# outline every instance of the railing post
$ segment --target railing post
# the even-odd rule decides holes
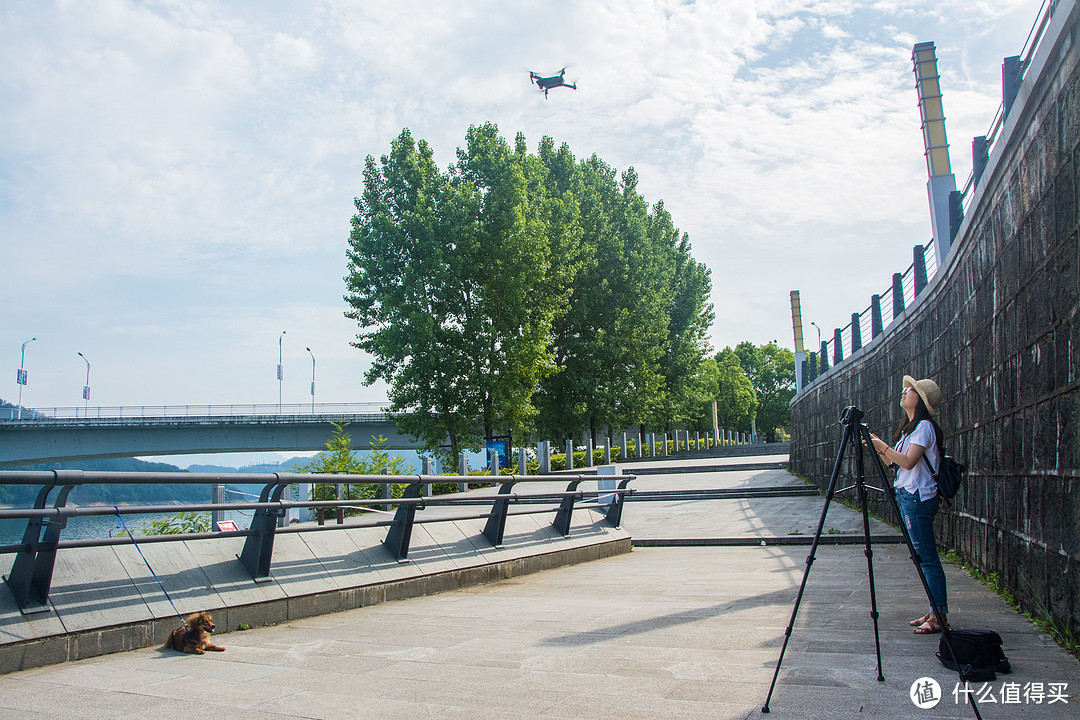
[[[808,371],[807,384],[814,381],[818,374],[818,367],[817,354],[814,352],[809,352],[807,366]]]
[[[240,561],[252,576],[253,580],[257,583],[270,581],[270,570],[273,546],[278,519],[285,512],[280,508],[257,508],[253,514],[250,530],[256,533],[246,537],[244,547],[240,556]],[[276,483],[265,486],[260,495],[260,503],[279,503],[285,485]]]
[[[878,337],[883,331],[883,319],[881,307],[881,299],[879,294],[873,294],[871,301],[871,339]]]
[[[431,458],[425,457],[423,460],[422,474],[430,478],[434,476],[435,474],[434,464]],[[433,484],[429,482],[424,485],[423,495],[430,497],[433,495]]]
[[[408,558],[409,549],[417,505],[413,503],[403,503],[398,505],[393,525],[391,525],[383,544],[399,562],[405,562]],[[423,485],[421,483],[422,478],[418,478],[415,482],[408,484],[403,493],[403,498],[415,499],[420,497]]]
[[[924,290],[928,283],[927,271],[925,257],[925,249],[923,245],[919,244],[914,246],[913,255],[913,265],[914,295],[917,297]]]
[[[503,482],[499,490],[499,496],[493,503],[492,510],[484,529],[483,534],[493,546],[500,547],[503,543],[509,500],[508,496],[516,480],[510,479]]]
[[[972,144],[972,153],[974,182],[974,186],[977,186],[989,161],[989,143],[986,135],[974,137]]]
[[[861,317],[859,313],[852,313],[851,318],[851,353],[853,354],[862,348],[861,331]]]
[[[621,524],[621,519],[625,498],[625,493],[620,492],[613,495],[606,516],[607,521],[615,528],[619,528]],[[620,481],[616,490],[624,491],[633,478],[629,477]]]
[[[905,312],[905,303],[903,291],[902,273],[897,272],[893,274],[892,281],[893,321]]]
[[[559,533],[564,536],[569,536],[575,497],[571,495],[568,495],[563,497],[558,511],[552,524]],[[566,489],[566,492],[576,492],[579,484],[584,480],[579,478],[570,482]]]
[[[820,374],[824,375],[827,371],[829,367],[828,358],[828,345],[826,341],[822,341],[819,354]]]
[[[838,366],[843,361],[842,335],[842,331],[839,327],[834,329],[833,348],[833,365]]]

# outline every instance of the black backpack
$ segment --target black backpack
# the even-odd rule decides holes
[[[996,673],[1011,673],[1011,665],[1002,650],[1002,639],[996,631],[977,629],[967,630],[950,630],[940,639],[937,657],[945,667],[958,671],[962,668],[965,679],[971,682],[990,682],[996,680]],[[950,650],[950,644],[956,655],[956,660]]]
[[[936,471],[930,464],[924,452],[923,457],[938,487],[938,492],[948,501],[956,495],[963,481],[963,473],[967,470],[965,466],[946,454],[941,431],[937,424],[931,421],[934,428],[939,451],[939,455],[942,459]]]

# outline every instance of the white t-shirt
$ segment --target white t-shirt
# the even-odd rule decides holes
[[[908,470],[898,466],[894,487],[904,489],[913,494],[918,493],[919,499],[923,501],[936,497],[938,491],[937,484],[927,463],[921,458],[913,469]],[[931,466],[936,470],[939,466],[940,456],[933,424],[928,420],[921,420],[910,434],[903,436],[894,448],[900,454],[906,454],[910,444],[918,445],[924,448],[924,453]]]

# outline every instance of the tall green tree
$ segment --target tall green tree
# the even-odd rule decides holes
[[[708,369],[702,367],[708,356],[709,349],[707,334],[714,318],[713,306],[709,301],[711,282],[709,269],[691,257],[689,237],[675,228],[670,215],[660,201],[654,208],[650,218],[650,234],[659,251],[665,254],[672,266],[668,296],[667,335],[663,354],[659,363],[664,382],[663,405],[658,409],[659,423],[665,425],[684,425],[693,421],[708,398],[703,395],[703,374]]]
[[[512,149],[491,123],[470,128],[456,163],[443,174],[437,168],[426,142],[414,142],[408,130],[403,130],[379,164],[367,157],[362,198],[358,198],[349,241],[346,314],[361,326],[354,345],[371,353],[375,359],[364,379],[369,383],[382,378],[390,385],[389,398],[399,426],[435,449],[448,440],[452,456],[465,447],[478,448],[483,438],[503,429],[519,430],[528,426],[535,413],[531,399],[538,381],[552,366],[549,344],[552,319],[564,310],[574,266],[552,263],[574,228],[552,220],[563,208],[550,202],[545,192],[544,165],[528,155],[522,136]]]
[[[758,433],[771,434],[778,428],[790,426],[791,419],[789,404],[795,393],[795,378],[794,353],[790,350],[779,346],[775,341],[758,346],[744,340],[734,350],[751,381],[758,403],[756,415]]]
[[[758,403],[750,380],[740,363],[737,355],[728,347],[716,355],[717,373],[717,387],[716,396],[718,420],[721,427],[747,433],[751,428],[751,419],[755,417]]]

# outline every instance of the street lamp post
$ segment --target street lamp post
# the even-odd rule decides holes
[[[25,348],[27,344],[38,339],[34,337],[29,340],[22,343],[21,348],[20,365],[17,377],[17,382],[19,386],[19,397],[17,405],[17,419],[21,419],[22,401],[22,389],[27,383],[27,374],[24,368],[25,362]]]
[[[282,398],[283,365],[282,362],[282,338],[287,333],[283,330],[279,336],[279,361],[277,367],[277,378],[279,382],[279,415],[281,414]]]
[[[84,400],[84,417],[88,417],[88,401],[90,398],[90,364],[87,358],[79,351],[78,355],[83,358],[86,363],[86,381],[82,391],[82,396]]]
[[[315,410],[315,368],[316,362],[313,354],[309,347],[306,348],[312,358],[312,378],[310,390],[311,397],[312,413],[314,416]]]
[[[810,324],[816,328],[818,336],[818,343],[817,347],[820,348],[821,342],[821,332],[820,327],[815,324],[817,323],[813,321],[812,320]]]

